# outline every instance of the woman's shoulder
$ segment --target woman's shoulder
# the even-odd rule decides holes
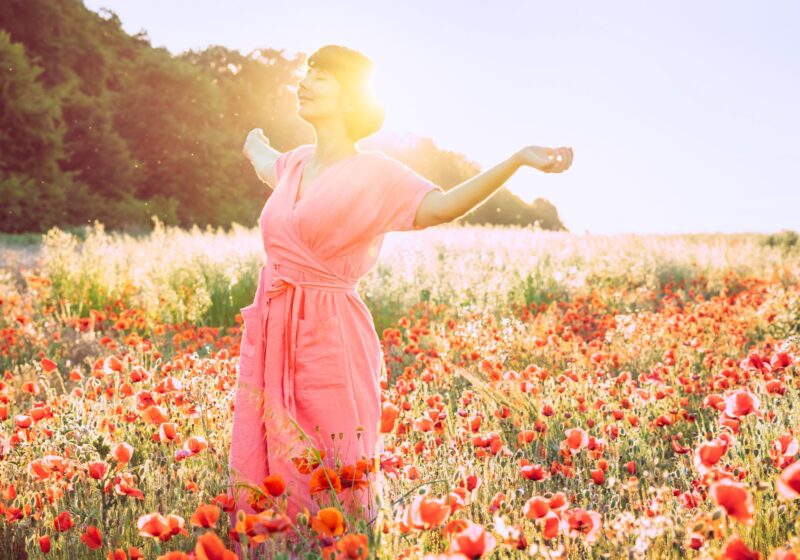
[[[402,174],[410,169],[409,167],[397,159],[383,152],[376,150],[370,150],[361,152],[362,161],[366,162],[370,169],[386,179]]]
[[[370,154],[377,165],[382,166],[384,169],[392,171],[402,171],[411,169],[410,167],[398,159],[384,152],[374,150],[376,151],[364,152],[366,154]]]
[[[313,150],[313,144],[304,144],[286,151],[277,156],[275,163],[275,168],[278,173],[282,173],[284,169],[293,164],[306,154],[309,149]]]
[[[384,153],[376,150],[362,150],[357,154],[360,160],[384,163],[389,160],[396,161],[394,160]],[[286,159],[293,158],[297,156],[303,156],[312,154],[316,148],[315,144],[311,143],[302,144],[294,148],[283,153],[278,157],[285,157]]]
[[[382,186],[388,187],[402,174],[405,169],[402,163],[383,152],[375,150],[370,150],[366,151],[362,151],[350,167],[364,184],[365,187],[373,191],[380,191]]]
[[[363,150],[358,153],[357,158],[351,163],[355,163],[360,169],[363,164],[364,168],[379,173],[390,173],[404,168],[403,164],[394,158],[378,150]],[[283,168],[288,164],[305,159],[313,154],[316,148],[315,144],[309,143],[307,144],[302,144],[292,149],[282,153],[278,158]]]
[[[373,158],[374,164],[373,169],[380,173],[380,175],[387,183],[407,181],[425,181],[427,180],[412,167],[400,160],[386,153],[375,151]]]
[[[366,162],[370,167],[379,167],[385,165],[388,157],[383,153],[376,150],[366,150],[359,153],[358,157],[362,162]]]
[[[314,144],[302,144],[294,148],[283,153],[280,157],[284,157],[286,159],[293,159],[298,156],[302,156],[314,151]]]
[[[274,162],[274,167],[276,179],[276,188],[281,178],[287,169],[293,167],[298,160],[298,157],[302,157],[306,149],[310,145],[301,145],[297,147],[281,153],[277,156]]]
[[[360,152],[365,156],[377,162],[382,164],[386,164],[396,160],[384,152],[377,150],[368,150]]]

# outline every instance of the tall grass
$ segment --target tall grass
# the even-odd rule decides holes
[[[372,313],[379,331],[416,302],[447,303],[468,314],[477,310],[494,310],[499,318],[509,307],[520,307],[558,299],[568,299],[584,289],[606,287],[609,297],[619,297],[617,304],[621,312],[652,308],[665,287],[681,289],[693,284],[707,296],[720,293],[728,275],[772,275],[789,281],[800,272],[800,247],[774,242],[773,237],[759,234],[635,235],[583,235],[508,227],[449,225],[411,233],[390,233],[385,237],[379,263],[360,281],[359,292]],[[70,312],[82,315],[118,299],[145,312],[155,320],[178,323],[186,321],[201,325],[231,326],[239,309],[251,303],[264,256],[259,230],[234,224],[230,231],[194,228],[189,230],[165,226],[156,219],[153,232],[139,237],[107,232],[101,223],[86,228],[82,235],[54,229],[44,235],[38,257],[42,272],[52,279],[54,294]]]

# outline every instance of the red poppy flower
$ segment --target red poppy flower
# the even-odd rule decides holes
[[[262,486],[266,491],[269,494],[274,497],[278,497],[284,493],[286,486],[284,479],[280,474],[273,474],[265,477],[262,482]]]
[[[335,490],[338,494],[342,489],[341,481],[335,470],[329,467],[320,466],[311,473],[311,477],[309,483],[310,493],[313,494],[331,489]]]
[[[227,549],[221,539],[212,531],[208,531],[198,537],[195,544],[194,554],[198,559],[219,560],[237,560],[237,556],[234,552]]]
[[[718,462],[727,450],[729,444],[725,440],[718,438],[712,441],[704,443],[699,445],[695,453],[694,460],[695,467],[701,474],[705,474],[711,470]]]
[[[740,389],[724,399],[726,404],[725,411],[726,415],[733,418],[739,418],[751,414],[757,414],[760,402],[757,396],[746,389]]]
[[[743,484],[729,479],[723,479],[711,485],[711,494],[715,501],[724,508],[729,516],[751,527],[754,523],[753,517],[754,509],[753,498]]]
[[[800,461],[796,461],[783,470],[777,480],[777,491],[780,497],[785,500],[792,500],[800,498]]]
[[[594,511],[589,511],[579,508],[566,510],[563,515],[572,536],[581,536],[589,543],[593,543],[598,538],[601,525],[601,517],[599,513]]]
[[[68,511],[64,511],[54,518],[54,528],[59,531],[63,532],[68,530],[74,526],[74,522],[71,517],[70,513]]]
[[[539,496],[535,496],[528,500],[523,507],[523,512],[527,518],[534,519],[543,518],[550,511],[549,500]]]
[[[102,546],[102,538],[101,534],[99,530],[96,526],[90,525],[86,529],[82,535],[81,534],[80,540],[85,543],[88,548],[95,550]]]
[[[163,540],[169,540],[171,533],[169,523],[167,519],[161,514],[157,512],[140,516],[137,521],[137,526],[140,536],[144,536],[156,538]]]
[[[467,527],[453,536],[448,552],[462,553],[469,558],[475,559],[489,554],[496,546],[496,538],[482,526],[471,521],[467,520]]]
[[[208,504],[200,504],[190,518],[190,525],[205,528],[211,528],[215,526],[218,520],[220,513],[220,508],[214,505]]]
[[[380,433],[389,433],[393,430],[398,413],[398,409],[391,401],[385,401],[381,407]]]
[[[51,360],[47,358],[42,358],[40,363],[44,372],[49,373],[57,369],[57,364]]]
[[[315,516],[311,518],[311,526],[320,536],[337,536],[343,534],[346,528],[344,518],[341,511],[334,507],[328,507],[319,510]]]
[[[587,447],[589,443],[589,438],[587,433],[581,428],[574,428],[566,431],[565,433],[566,437],[562,444],[572,454],[578,453],[583,448]]]
[[[761,560],[761,554],[748,548],[738,535],[732,535],[726,542],[722,557],[727,560]]]
[[[336,544],[336,549],[343,554],[343,558],[355,560],[367,560],[369,552],[368,538],[367,535],[360,533],[348,534],[342,537]]]
[[[50,551],[51,547],[51,543],[49,535],[41,535],[37,537],[40,548],[42,552],[46,554]]]
[[[116,460],[120,463],[125,463],[129,462],[132,456],[134,448],[129,444],[124,442],[120,442],[111,449],[111,453]]]
[[[416,529],[428,529],[432,527],[438,526],[445,522],[451,513],[450,496],[447,494],[441,497],[437,498],[432,497],[429,493],[416,495],[408,507],[407,518],[409,527]]]
[[[529,464],[521,466],[521,473],[524,478],[528,480],[538,481],[544,479],[548,476],[543,466],[538,464],[534,465]]]

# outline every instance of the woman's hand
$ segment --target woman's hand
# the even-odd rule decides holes
[[[571,165],[573,157],[573,151],[571,147],[566,147],[552,148],[536,146],[528,146],[518,151],[514,156],[515,159],[520,166],[529,166],[547,173],[560,173],[568,169]]]
[[[253,148],[265,145],[270,146],[269,139],[264,134],[262,128],[253,128],[247,135],[243,148],[243,153],[248,159],[252,159]]]

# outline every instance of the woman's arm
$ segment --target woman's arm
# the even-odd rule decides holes
[[[527,146],[493,167],[475,176],[444,193],[435,191],[428,193],[420,204],[414,224],[430,226],[453,221],[466,214],[491,196],[497,190],[522,166],[529,166],[548,173],[561,173],[570,167],[573,155],[572,148],[562,147],[556,149],[536,146]]]
[[[275,188],[276,178],[274,168],[275,159],[282,154],[270,146],[268,139],[260,128],[256,128],[249,132],[243,147],[243,153],[250,161],[259,178],[273,189]]]

